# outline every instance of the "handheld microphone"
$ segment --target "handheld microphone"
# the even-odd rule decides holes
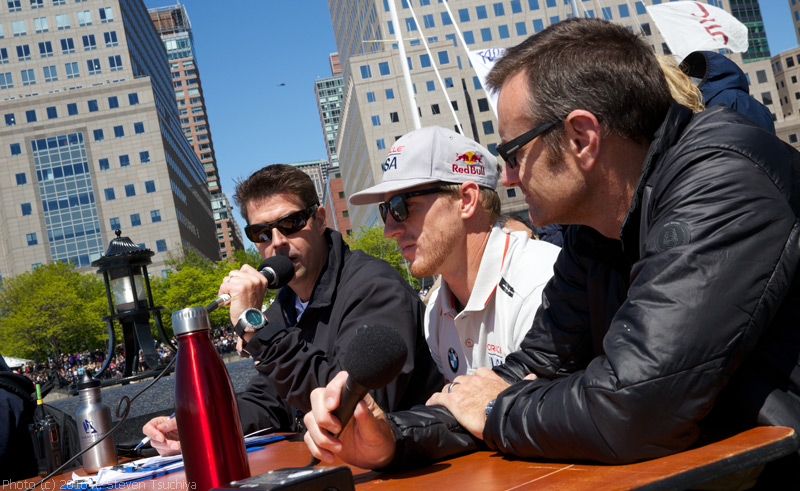
[[[395,329],[384,325],[373,325],[360,327],[348,346],[343,359],[343,367],[348,373],[348,378],[342,392],[339,405],[333,412],[342,424],[342,432],[352,416],[358,402],[371,390],[378,389],[387,385],[399,374],[406,360],[408,353],[408,349],[405,342]]]
[[[266,259],[260,263],[257,269],[268,281],[268,288],[273,289],[281,288],[289,283],[292,279],[294,275],[294,267],[292,262],[288,257],[277,255]],[[209,313],[221,306],[226,305],[230,302],[230,295],[224,293],[205,307]]]

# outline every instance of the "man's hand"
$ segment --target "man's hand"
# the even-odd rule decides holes
[[[223,281],[219,288],[218,295],[227,294],[231,295],[230,308],[230,316],[232,325],[236,324],[242,312],[248,308],[256,308],[260,309],[263,303],[268,284],[267,279],[252,266],[245,264],[241,269],[230,271]],[[246,343],[253,334],[248,332],[245,336]]]
[[[152,419],[143,426],[142,432],[151,439],[150,443],[153,448],[157,450],[159,454],[163,456],[176,455],[181,453],[181,448],[178,435],[176,419],[164,416],[160,416]]]
[[[489,402],[497,398],[498,394],[504,390],[510,385],[488,368],[481,367],[472,375],[464,375],[456,377],[452,384],[446,385],[442,392],[433,394],[426,403],[426,405],[440,405],[448,409],[463,427],[469,431],[477,438],[482,439],[486,419],[485,410]]]
[[[313,456],[326,463],[330,463],[337,457],[352,465],[367,469],[382,467],[388,464],[394,456],[395,448],[395,437],[381,409],[368,394],[359,402],[351,419],[342,432],[340,421],[331,412],[339,406],[341,393],[347,378],[347,372],[342,371],[326,387],[314,389],[311,394],[311,411],[305,415],[304,422],[307,429],[304,439]]]

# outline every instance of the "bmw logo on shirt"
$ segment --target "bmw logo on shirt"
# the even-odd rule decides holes
[[[453,372],[457,372],[459,364],[458,356],[453,348],[448,349],[448,357],[449,365],[451,369]]]

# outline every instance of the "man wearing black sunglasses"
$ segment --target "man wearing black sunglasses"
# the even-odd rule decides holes
[[[529,329],[540,302],[542,288],[552,276],[552,265],[559,251],[558,247],[548,243],[530,240],[526,234],[507,235],[496,222],[499,217],[500,201],[495,189],[499,170],[495,157],[478,143],[449,129],[434,126],[412,131],[398,140],[388,154],[381,183],[352,195],[349,203],[359,205],[379,202],[379,212],[385,224],[384,235],[396,240],[412,274],[417,277],[441,275],[441,287],[433,292],[429,298],[425,321],[426,338],[434,359],[448,383],[459,375],[474,373],[478,367],[491,367],[502,363],[506,355],[516,350]]]
[[[318,402],[337,395],[339,380],[311,395],[315,428],[312,452],[325,460],[336,454],[363,467],[421,463],[481,446],[521,458],[593,461],[620,464],[667,455],[759,425],[800,427],[800,154],[761,127],[720,105],[697,114],[673,101],[651,46],[622,25],[596,19],[572,18],[551,26],[507,51],[490,72],[486,86],[498,90],[499,134],[505,142],[497,148],[506,163],[503,184],[520,187],[527,200],[532,225],[569,224],[553,278],[543,290],[542,305],[520,350],[507,356],[504,365],[457,378],[451,389],[432,395],[427,408],[386,415],[361,407],[339,440],[329,433],[337,424]],[[800,455],[794,453],[764,469],[764,490],[796,481]],[[369,441],[370,461],[362,458],[363,441]],[[425,439],[409,438],[420,427],[426,428]]]
[[[238,184],[234,198],[247,222],[246,232],[264,258],[282,254],[292,260],[295,274],[288,286],[281,289],[272,305],[262,314],[261,310],[267,288],[266,278],[249,265],[230,272],[220,287],[219,294],[231,294],[230,312],[232,324],[246,325],[242,335],[243,351],[253,356],[258,373],[237,400],[244,433],[273,426],[275,431],[295,431],[299,429],[297,417],[310,409],[309,395],[312,389],[325,384],[342,369],[341,361],[344,351],[360,327],[378,324],[392,326],[406,342],[409,355],[400,374],[384,388],[371,391],[372,396],[382,405],[395,409],[406,408],[422,403],[444,383],[430,355],[422,330],[424,307],[415,291],[387,262],[358,251],[350,251],[340,233],[326,227],[326,211],[319,203],[315,187],[309,176],[295,167],[278,164],[263,168]],[[154,447],[166,454],[179,450],[179,442],[165,437],[175,426],[174,419],[158,418],[146,430]]]

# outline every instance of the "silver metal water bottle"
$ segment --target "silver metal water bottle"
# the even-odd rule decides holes
[[[77,386],[81,403],[75,415],[79,437],[81,450],[85,449],[95,442],[112,427],[110,409],[101,401],[100,381],[91,377],[87,370]],[[95,473],[102,467],[116,465],[118,461],[113,436],[110,435],[82,456],[84,470],[88,473]]]

